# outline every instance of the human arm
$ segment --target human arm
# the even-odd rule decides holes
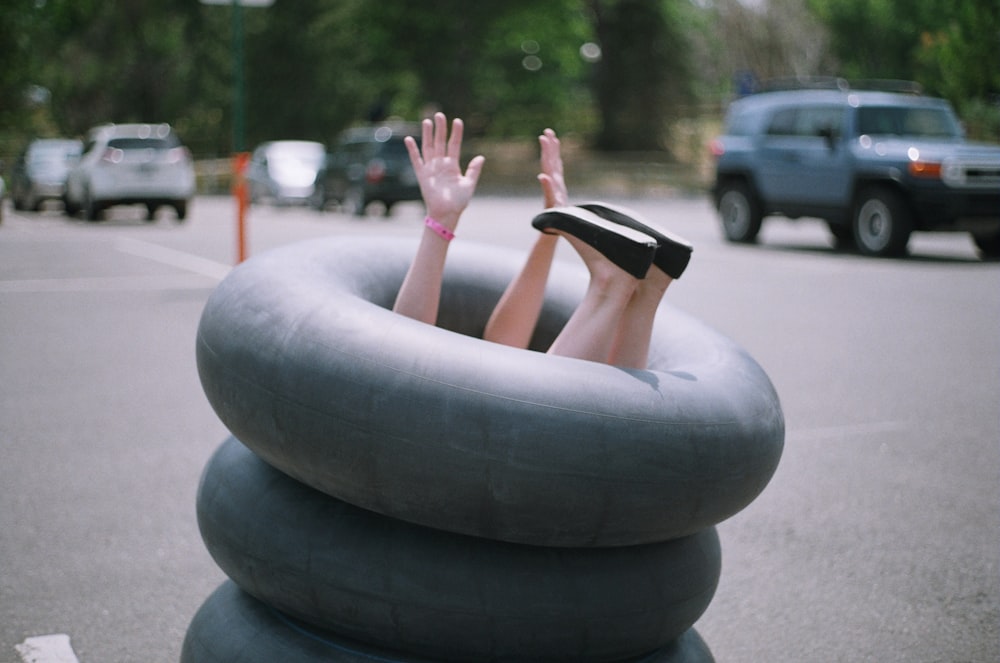
[[[540,233],[530,251],[524,266],[505,291],[491,315],[484,331],[484,339],[515,347],[526,348],[529,344],[541,311],[545,289],[559,236],[552,234]],[[560,142],[553,129],[546,129],[539,138],[541,152],[539,182],[542,188],[545,208],[568,204],[568,192],[565,184]]]
[[[460,218],[472,197],[484,162],[483,156],[476,156],[469,163],[464,174],[461,169],[460,158],[464,127],[461,119],[454,118],[449,138],[446,116],[438,112],[432,120],[426,118],[422,124],[422,140],[419,148],[412,137],[406,137],[405,142],[420,188],[428,217],[453,233]],[[435,323],[437,318],[444,267],[449,241],[429,226],[425,225],[417,251],[398,293],[393,309],[397,313],[431,324]]]

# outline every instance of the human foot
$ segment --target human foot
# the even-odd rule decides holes
[[[657,250],[652,263],[672,279],[679,279],[689,263],[693,248],[690,242],[666,230],[655,226],[633,211],[623,207],[595,201],[581,204],[577,206],[589,211],[606,220],[616,224],[642,232],[654,238],[657,244]]]

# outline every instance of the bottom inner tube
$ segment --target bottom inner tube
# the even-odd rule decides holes
[[[326,631],[320,630],[287,616],[246,594],[231,581],[226,581],[217,588],[202,605],[190,623],[183,643],[180,663],[431,663],[432,660],[370,647]],[[622,663],[715,663],[710,649],[694,629],[690,629],[672,642],[656,651],[622,661]],[[521,663],[530,659],[516,659]]]
[[[293,617],[367,643],[440,660],[548,660],[603,661],[624,659],[663,647],[692,626],[708,607],[717,586],[721,565],[720,541],[714,528],[667,542],[615,548],[550,548],[506,543],[434,530],[360,509],[301,484],[266,463],[233,437],[221,445],[205,467],[197,498],[198,523],[208,550],[225,573],[248,593]]]

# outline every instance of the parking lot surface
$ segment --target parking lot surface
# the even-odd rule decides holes
[[[719,527],[723,553],[722,579],[714,600],[696,627],[721,663],[831,661],[994,662],[1000,652],[1000,264],[980,262],[967,236],[915,234],[908,258],[886,261],[833,250],[822,224],[770,220],[757,247],[725,244],[707,199],[645,198],[626,202],[694,242],[693,263],[667,297],[743,345],[768,372],[781,398],[788,430],[781,465],[760,499]],[[201,543],[194,512],[195,491],[205,461],[227,434],[202,394],[195,366],[194,337],[202,306],[235,257],[235,205],[223,196],[196,198],[184,224],[165,216],[151,223],[125,209],[100,224],[67,218],[54,209],[32,214],[5,209],[0,230],[0,570],[0,661],[23,663],[33,641],[53,658],[63,645],[82,663],[176,661],[193,612],[224,578]],[[266,206],[252,208],[247,227],[250,256],[286,243],[336,235],[418,236],[423,216],[419,204],[401,204],[390,219]],[[526,249],[534,235],[529,223],[536,199],[486,196],[474,201],[454,240]],[[31,641],[44,636],[65,636],[69,640]],[[564,246],[557,259],[576,260]]]

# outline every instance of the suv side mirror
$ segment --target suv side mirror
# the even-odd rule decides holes
[[[828,148],[832,150],[836,147],[836,143],[838,138],[838,133],[834,127],[828,125],[823,127],[818,130],[818,135],[824,138]]]

